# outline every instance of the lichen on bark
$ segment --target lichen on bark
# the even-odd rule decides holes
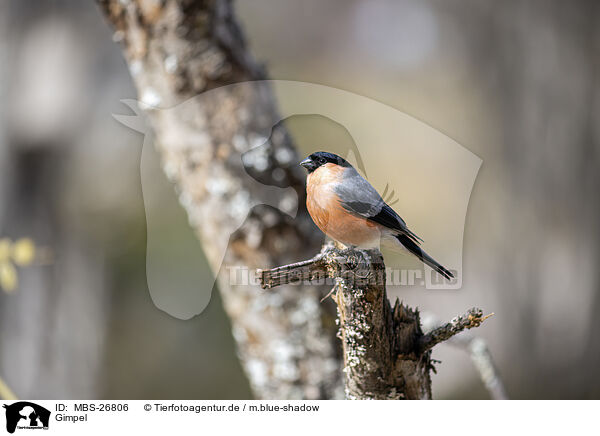
[[[167,0],[159,2],[143,0],[99,0],[100,7],[115,30],[114,39],[120,42],[140,99],[149,117],[165,172],[177,187],[181,203],[187,211],[190,223],[197,233],[217,280],[226,311],[230,318],[239,356],[257,398],[339,398],[343,395],[339,355],[336,349],[334,312],[318,305],[325,288],[286,286],[276,295],[264,293],[256,285],[236,286],[229,282],[228,267],[274,265],[305,257],[318,250],[321,242],[304,208],[304,183],[302,175],[292,164],[299,160],[289,136],[279,121],[274,97],[267,83],[244,86],[226,86],[265,78],[264,70],[249,54],[230,0]],[[291,188],[297,193],[299,208],[294,220],[277,208],[261,206],[253,207],[240,227],[238,216],[244,205],[289,204],[289,189],[265,190],[266,185]],[[261,153],[261,165],[247,165],[243,159],[244,155],[252,161],[252,153]],[[224,247],[228,247],[222,265],[219,254]],[[202,93],[201,103],[193,98]],[[156,107],[173,109],[164,112]],[[280,162],[285,155],[287,163]]]

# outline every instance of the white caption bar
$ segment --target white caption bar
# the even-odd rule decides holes
[[[34,401],[3,402],[0,434],[12,433],[22,436],[30,434],[40,435],[33,430],[45,430],[42,435],[104,435],[114,430],[136,432],[147,431],[151,434],[213,434],[220,433],[246,435],[306,435],[308,431],[337,435],[347,433],[352,435],[393,434],[443,435],[462,432],[482,435],[531,434],[585,434],[597,430],[598,401],[430,401],[426,402],[404,401],[202,401]]]

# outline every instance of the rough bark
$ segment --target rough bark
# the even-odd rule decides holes
[[[344,350],[345,391],[347,399],[431,399],[431,380],[429,374],[432,367],[430,352],[418,353],[416,345],[418,338],[422,335],[418,311],[406,307],[397,300],[392,310],[385,289],[385,268],[381,254],[376,251],[360,251],[355,254],[359,263],[366,266],[368,274],[365,274],[365,266],[352,275],[353,266],[356,261],[351,261],[339,271],[343,278],[336,283],[336,300],[338,308],[341,338]],[[372,265],[369,272],[368,265]]]
[[[391,307],[385,289],[386,279],[383,259],[379,250],[363,250],[339,249],[330,244],[325,246],[317,256],[309,260],[264,271],[258,271],[262,286],[267,289],[283,284],[331,278],[335,279],[334,293],[338,309],[339,336],[342,341],[344,354],[345,393],[347,399],[432,399],[430,371],[434,369],[431,357],[431,350],[436,344],[449,339],[466,329],[477,327],[486,319],[480,309],[474,309],[427,334],[423,334],[418,310],[409,308],[398,301]]]
[[[303,258],[317,251],[321,241],[304,208],[303,175],[295,169],[296,153],[283,127],[279,124],[271,132],[277,113],[271,91],[263,85],[226,88],[221,92],[204,94],[201,104],[185,104],[170,112],[147,109],[167,176],[176,184],[182,205],[186,208],[190,223],[197,232],[218,282],[226,311],[230,317],[239,355],[256,396],[263,398],[336,398],[342,395],[340,364],[336,351],[334,313],[324,314],[318,304],[323,288],[286,286],[276,295],[262,292],[257,285],[233,286],[229,280],[228,267],[276,265]],[[142,102],[163,107],[172,107],[206,91],[230,84],[264,78],[263,70],[248,53],[242,33],[233,15],[231,2],[227,0],[199,1],[168,0],[163,2],[102,0],[98,3],[115,30],[114,39],[122,42],[125,56]],[[273,208],[264,207],[254,208],[240,229],[236,214],[241,201],[253,204],[281,204],[289,200],[289,191],[265,190],[265,185],[294,188],[299,198],[299,212],[294,220]],[[257,138],[268,139],[261,148],[263,165],[253,167],[242,164],[241,156],[251,149]],[[225,245],[229,247],[222,265],[218,254]],[[222,189],[209,189],[208,182],[219,185]],[[247,183],[250,175],[257,183]]]

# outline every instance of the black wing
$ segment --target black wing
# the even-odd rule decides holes
[[[335,190],[340,200],[342,207],[349,212],[362,217],[405,235],[418,244],[423,240],[409,230],[403,219],[388,205],[384,201],[372,185],[357,172],[352,168],[345,169],[343,183],[337,184]]]

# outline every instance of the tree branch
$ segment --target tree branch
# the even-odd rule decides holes
[[[322,251],[321,253],[311,259],[263,271],[259,269],[257,272],[263,289],[270,289],[278,286],[285,285],[301,281],[311,281],[326,277],[326,271],[327,261]]]
[[[431,357],[431,348],[466,328],[478,327],[485,318],[480,310],[472,309],[467,314],[426,335],[422,333],[419,312],[403,305],[397,300],[392,309],[385,290],[385,266],[379,250],[358,250],[337,248],[331,244],[326,244],[318,255],[309,260],[259,272],[260,285],[266,289],[300,280],[311,280],[324,277],[335,278],[334,292],[338,310],[339,337],[342,341],[344,356],[345,396],[350,399],[431,399],[431,385],[430,372],[433,368]]]
[[[493,313],[483,317],[482,309],[472,308],[466,314],[457,317],[445,324],[434,329],[419,339],[419,346],[422,351],[430,350],[436,345],[451,338],[466,329],[470,329],[475,327],[479,327],[483,321],[493,315]]]
[[[505,400],[510,399],[508,395],[498,369],[495,364],[486,342],[481,338],[471,335],[461,335],[451,339],[450,343],[469,352],[471,358],[475,366],[486,389],[490,395],[491,399],[496,400]]]
[[[463,331],[462,333],[451,337],[446,341],[449,345],[467,352],[479,374],[480,378],[489,394],[491,399],[496,400],[505,400],[509,398],[500,374],[487,345],[485,340],[476,336],[470,332]],[[426,314],[423,318],[423,329],[428,332],[437,329],[440,325],[440,323],[433,314]]]

